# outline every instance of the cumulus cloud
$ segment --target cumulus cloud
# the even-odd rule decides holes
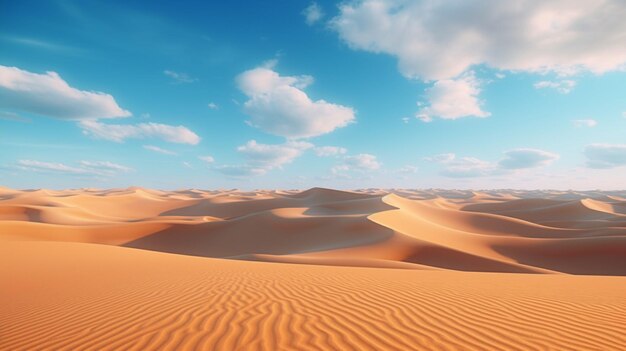
[[[312,137],[328,133],[345,126],[355,120],[353,108],[327,102],[323,100],[312,101],[303,90],[314,81],[311,76],[281,76],[270,68],[271,67],[259,67],[242,73],[236,79],[239,89],[249,98],[244,104],[244,111],[252,118],[247,122],[251,125],[271,134],[294,139]]]
[[[78,166],[72,166],[62,163],[38,161],[36,160],[19,160],[17,163],[16,168],[23,170],[42,173],[65,174],[81,176],[112,176],[122,172],[128,172],[132,170],[131,168],[107,161],[80,161]]]
[[[72,87],[55,72],[50,71],[43,74],[33,73],[14,67],[0,66],[0,107],[54,118],[79,120],[83,119],[127,117],[131,115],[129,111],[122,109],[111,95],[105,93],[79,90]]]
[[[519,149],[509,150],[504,153],[505,157],[497,163],[500,169],[522,169],[539,167],[548,165],[558,159],[560,155],[542,150],[527,148],[517,148]]]
[[[171,78],[174,83],[179,83],[177,84],[186,83],[191,83],[197,81],[197,79],[195,78],[190,77],[189,75],[185,73],[181,73],[169,70],[165,70],[164,72],[163,70],[164,76],[165,75]]]
[[[342,155],[347,153],[347,149],[342,147],[330,146],[323,146],[319,147],[315,147],[313,151],[314,151],[317,156],[322,157],[328,157]]]
[[[491,114],[482,110],[482,102],[477,98],[481,91],[480,82],[475,76],[472,71],[456,79],[446,79],[437,81],[432,87],[426,90],[426,97],[427,103],[415,116],[425,122],[430,122],[433,118],[450,119],[456,119],[470,116],[483,118],[487,117]]]
[[[207,103],[209,104],[207,105],[209,109],[214,110],[220,109],[219,108],[219,106],[215,103],[213,102],[209,102],[211,103]]]
[[[535,89],[543,89],[548,88],[553,89],[562,94],[567,94],[571,92],[577,83],[573,80],[546,81],[540,81],[534,84]]]
[[[156,123],[123,124],[108,124],[102,123],[96,120],[84,120],[79,122],[79,126],[83,131],[84,134],[97,138],[118,142],[122,142],[126,139],[132,138],[136,139],[155,138],[169,142],[195,145],[200,142],[200,137],[192,131],[183,126],[174,126]]]
[[[622,68],[626,62],[626,48],[623,44],[623,34],[626,30],[626,3],[621,0],[592,1],[586,0],[517,0],[513,6],[509,1],[476,0],[472,1],[452,1],[361,0],[348,2],[340,5],[340,14],[331,21],[331,26],[351,48],[378,53],[385,53],[397,57],[400,71],[407,77],[434,80],[450,79],[459,75],[475,65],[483,64],[500,70],[543,72],[553,71],[563,75],[585,70],[600,73]]]
[[[148,150],[162,154],[167,155],[177,155],[177,153],[173,151],[169,150],[163,149],[159,147],[151,145],[144,145],[143,148],[147,150]]]
[[[586,165],[590,168],[596,168],[605,169],[626,166],[626,144],[593,144],[586,146],[584,153],[587,159]]]
[[[324,14],[321,8],[316,2],[312,2],[308,7],[304,9],[302,13],[305,17],[305,21],[307,25],[312,25],[314,24],[323,18]]]
[[[425,158],[425,160],[443,165],[440,174],[449,177],[458,178],[486,176],[500,174],[517,170],[528,169],[546,166],[558,159],[559,155],[549,152],[541,150],[528,148],[519,148],[504,152],[504,157],[496,163],[487,161],[472,157],[458,157],[453,153],[440,154]]]
[[[595,127],[598,123],[596,120],[592,119],[577,119],[579,120],[574,120],[572,121],[575,127],[579,128],[584,127]]]

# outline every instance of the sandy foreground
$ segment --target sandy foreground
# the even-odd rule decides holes
[[[146,189],[14,190],[0,187],[0,350],[459,350],[626,350],[626,192],[599,192],[391,190],[372,189],[347,192],[316,188],[305,191],[162,191]]]

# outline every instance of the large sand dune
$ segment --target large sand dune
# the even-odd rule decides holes
[[[0,188],[0,279],[5,282],[0,290],[0,350],[213,349],[322,350],[333,349],[552,350],[625,350],[626,340],[622,325],[626,323],[626,192],[597,192],[406,190],[369,189],[350,192],[316,188],[305,191],[161,191],[146,189],[15,190]]]

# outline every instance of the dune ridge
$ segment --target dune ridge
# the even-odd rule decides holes
[[[495,190],[467,191],[455,190],[365,189],[347,192],[329,189],[248,191],[192,189],[165,191],[134,187],[121,189],[25,190],[0,189],[0,279],[5,283],[0,288],[0,350],[505,350],[626,350],[626,300],[626,192],[576,192]]]
[[[18,191],[5,189],[0,196],[0,237],[13,240],[38,240],[95,243],[206,257],[317,264],[383,267],[424,268],[517,273],[556,273],[610,275],[626,275],[626,222],[624,194],[617,192],[554,192],[419,190],[391,190],[369,189],[350,192],[319,188],[302,191],[204,191],[196,189],[175,191],[163,191],[133,187],[107,190],[83,189],[61,191],[41,190]]]

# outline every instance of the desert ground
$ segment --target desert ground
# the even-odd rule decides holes
[[[197,190],[163,191],[139,188],[55,190],[16,190],[0,187],[0,350],[626,350],[626,192],[524,191],[387,190],[371,189],[344,191],[316,188],[303,191],[279,191]]]

